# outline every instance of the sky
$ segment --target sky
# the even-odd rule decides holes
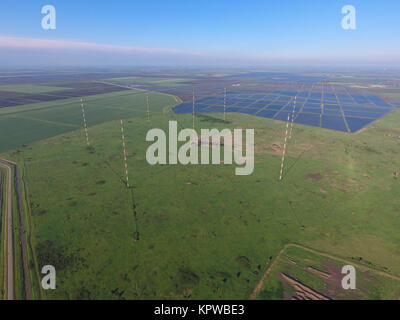
[[[198,0],[140,0],[108,0],[45,0],[0,0],[0,66],[87,66],[114,65],[195,66],[199,65],[222,66],[321,65],[343,65],[400,66],[400,0],[266,0],[258,1],[216,0],[212,1]],[[42,27],[42,8],[46,5],[53,5],[56,11],[56,29],[46,31]],[[356,30],[342,29],[342,8],[345,4],[355,7]]]

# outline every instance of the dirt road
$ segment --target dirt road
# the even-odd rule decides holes
[[[13,253],[12,220],[12,172],[11,167],[7,165],[0,162],[0,166],[7,169],[8,173],[8,177],[7,200],[7,246],[8,250],[7,259],[8,264],[7,269],[7,296],[8,300],[14,300],[14,276],[13,272],[14,270],[13,261],[14,261],[13,257]]]
[[[15,170],[15,181],[16,185],[15,188],[17,192],[17,197],[18,209],[20,221],[20,242],[22,251],[23,269],[24,280],[25,294],[25,298],[30,301],[31,297],[31,292],[29,280],[29,272],[27,256],[27,250],[25,234],[25,225],[23,211],[23,207],[21,187],[20,171],[19,170],[18,164],[8,160],[0,158],[0,164],[7,168],[11,171],[10,165],[14,166]],[[11,232],[9,231],[8,235],[9,240],[11,236],[11,245],[12,243],[12,228],[9,223],[8,227]],[[12,198],[12,189],[9,184],[9,198],[13,199]],[[9,182],[12,182],[12,174],[9,174]],[[9,218],[9,222],[13,219]],[[13,259],[9,259],[9,261],[13,261]],[[8,241],[10,244],[10,240]],[[9,214],[10,217],[10,211]]]

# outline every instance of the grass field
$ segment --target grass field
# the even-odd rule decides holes
[[[183,82],[187,82],[191,79],[169,78],[164,78],[142,77],[122,77],[120,78],[112,78],[103,80],[104,82],[111,83],[128,83],[144,85],[153,85],[157,86],[174,87],[182,85]]]
[[[149,143],[145,141],[146,132],[152,128],[168,129],[168,120],[177,119],[180,128],[191,128],[191,115],[175,115],[168,110],[177,103],[172,96],[150,93],[151,121],[146,121],[145,94],[138,92],[107,94],[107,99],[98,99],[98,95],[86,100],[91,148],[87,149],[81,122],[80,106],[76,99],[64,104],[43,104],[14,110],[14,114],[0,114],[0,121],[13,120],[22,127],[32,128],[32,135],[16,133],[11,140],[27,144],[50,136],[49,129],[41,126],[51,126],[51,135],[63,133],[63,135],[3,153],[3,157],[16,161],[24,168],[25,179],[29,188],[32,219],[32,243],[40,266],[53,263],[57,270],[57,290],[43,292],[44,298],[105,299],[191,298],[224,299],[248,299],[271,262],[287,243],[297,243],[395,275],[400,276],[399,181],[394,174],[400,168],[400,110],[380,119],[359,134],[350,134],[295,124],[293,137],[289,142],[284,181],[278,182],[285,123],[238,114],[228,114],[228,122],[224,123],[220,114],[196,115],[195,128],[255,128],[255,172],[249,176],[234,176],[234,166],[225,165],[193,166],[174,165],[150,166],[144,157]],[[133,218],[131,193],[123,186],[123,162],[119,118],[125,118],[129,174],[135,197],[137,220]],[[265,284],[275,288],[271,294],[265,292],[259,296],[279,298],[281,291],[272,273]],[[360,284],[363,299],[377,297],[376,286],[365,283]],[[398,282],[382,283],[395,294]],[[2,150],[15,147],[2,140]],[[140,241],[133,242],[136,229],[140,234]],[[40,129],[30,125],[40,122]]]

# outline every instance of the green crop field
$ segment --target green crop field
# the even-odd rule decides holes
[[[109,83],[129,83],[143,85],[152,85],[159,86],[174,87],[182,85],[185,82],[187,82],[191,79],[169,78],[163,78],[141,77],[122,77],[120,78],[112,78],[103,80],[104,82]]]
[[[387,115],[358,134],[351,134],[295,124],[293,136],[289,143],[283,181],[278,181],[285,122],[229,113],[225,123],[220,114],[196,115],[195,128],[255,128],[255,170],[251,176],[235,176],[235,165],[149,165],[146,160],[146,149],[151,143],[145,141],[146,133],[153,128],[168,130],[168,120],[177,120],[180,128],[192,128],[191,115],[175,115],[169,109],[178,102],[171,96],[150,92],[151,117],[147,120],[144,92],[131,91],[86,98],[87,117],[91,147],[87,148],[82,126],[79,101],[72,99],[66,102],[46,103],[15,109],[14,113],[0,113],[0,122],[9,123],[8,131],[13,132],[12,143],[2,141],[2,151],[28,143],[25,147],[3,152],[0,156],[18,162],[23,169],[25,181],[29,187],[29,199],[32,216],[32,244],[40,267],[50,263],[57,269],[57,290],[43,291],[43,297],[49,299],[174,299],[248,299],[265,272],[286,244],[296,243],[400,277],[399,181],[394,173],[400,168],[400,110]],[[382,281],[382,286],[390,289],[385,297],[398,297],[398,282],[379,278],[370,285],[364,280],[362,298],[375,298],[376,281]],[[258,298],[282,298],[284,290],[276,283],[276,272],[269,275]],[[125,186],[119,117],[124,117],[129,174],[130,191]],[[133,217],[131,192],[134,193],[137,216]],[[293,252],[299,261],[308,255]],[[319,280],[311,279],[308,283],[320,285]],[[24,134],[17,131],[15,127],[24,128]],[[137,230],[141,240],[134,241]],[[45,138],[50,139],[30,144]]]
[[[61,100],[27,105],[10,108],[3,108],[0,112],[0,136],[9,138],[0,140],[0,151],[3,151],[48,138],[83,127],[82,110],[79,98],[70,98],[72,99]],[[146,93],[138,90],[132,90],[86,97],[84,104],[89,126],[115,119],[132,117],[136,115],[143,115],[146,111]],[[149,100],[156,108],[161,102],[166,107],[176,104],[174,97],[151,92],[149,95]],[[162,110],[154,109],[152,113],[163,112]]]
[[[7,91],[23,93],[36,94],[43,93],[47,93],[56,91],[67,90],[71,90],[70,88],[64,87],[42,86],[44,85],[1,85],[0,87],[0,91]]]

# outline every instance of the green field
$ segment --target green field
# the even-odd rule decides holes
[[[173,87],[179,86],[186,82],[190,81],[190,79],[171,78],[167,78],[139,77],[122,77],[120,78],[112,78],[103,80],[104,82],[109,83],[128,83],[142,85],[152,85],[156,86]]]
[[[70,88],[62,87],[57,87],[38,85],[1,85],[0,87],[0,91],[8,91],[22,93],[32,94],[47,93],[56,91],[67,90],[71,90]]]
[[[0,111],[0,136],[8,139],[0,139],[0,152],[6,150],[20,147],[27,144],[75,130],[82,127],[83,123],[80,99],[76,98],[53,101],[33,104],[9,108],[3,108]],[[134,117],[136,115],[143,115],[146,111],[146,93],[135,89],[128,91],[124,91],[92,96],[85,98],[85,109],[89,126],[105,122],[114,119]],[[173,97],[151,92],[149,95],[149,100],[151,104],[156,106],[161,102],[166,103],[165,107],[177,104]],[[154,109],[152,113],[162,112],[162,110]]]
[[[57,290],[42,292],[46,299],[174,299],[248,299],[272,260],[286,244],[297,243],[395,275],[400,276],[399,181],[394,174],[400,168],[400,110],[389,114],[357,135],[294,124],[294,136],[289,143],[283,182],[278,181],[281,158],[276,146],[282,146],[285,127],[283,122],[237,114],[229,114],[225,124],[220,114],[196,115],[195,128],[255,128],[255,172],[249,176],[234,176],[235,165],[184,166],[180,165],[150,166],[145,160],[146,149],[151,144],[145,141],[146,132],[153,127],[167,130],[169,120],[177,120],[181,129],[192,127],[191,115],[175,115],[169,109],[178,102],[171,96],[151,92],[151,121],[146,119],[145,93],[132,91],[87,98],[86,103],[91,148],[86,148],[79,101],[71,99],[67,102],[47,103],[14,109],[14,113],[0,113],[0,119],[9,129],[0,128],[1,137],[6,132],[13,134],[7,141],[2,140],[1,151],[60,134],[59,136],[2,153],[2,157],[16,161],[24,168],[24,178],[29,188],[29,200],[32,216],[32,243],[40,266],[53,263],[57,270]],[[123,163],[119,117],[125,118],[125,131],[127,142],[129,177],[135,197],[137,220],[133,218],[131,193],[123,185]],[[363,298],[376,298],[375,286],[364,283]],[[398,283],[383,283],[395,293]],[[133,242],[136,229],[140,234],[140,241]],[[23,131],[12,130],[18,125]],[[276,279],[267,279],[273,285]]]

